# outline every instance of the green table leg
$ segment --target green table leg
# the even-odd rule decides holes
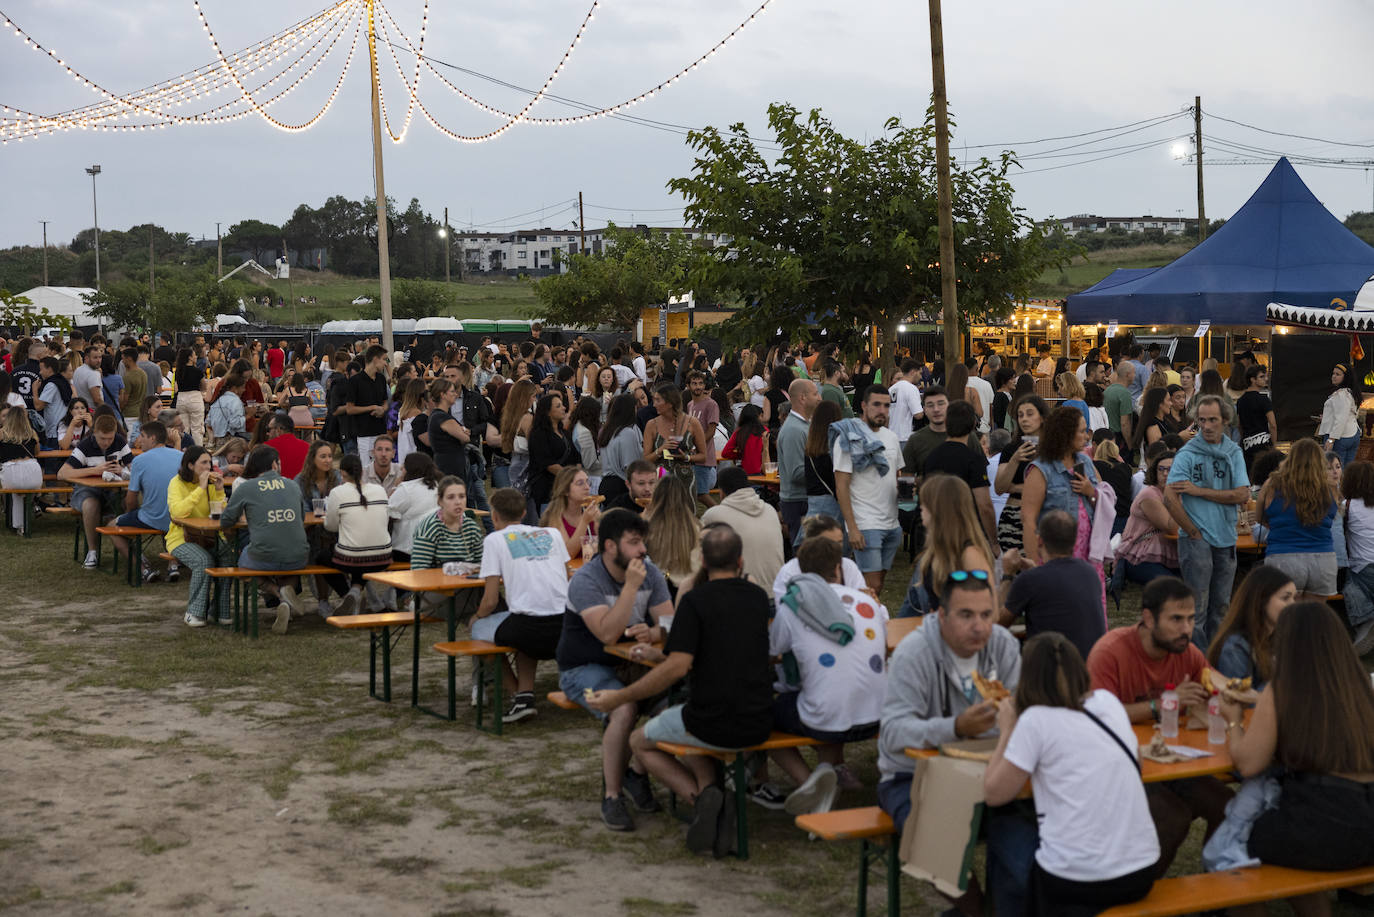
[[[447,658],[448,712],[448,718],[451,722],[456,720],[456,658],[450,654]],[[450,595],[447,605],[447,639],[450,643],[456,640],[456,593]],[[479,705],[481,701],[481,690],[479,681]]]
[[[737,839],[737,857],[742,860],[749,859],[747,821],[748,791],[748,769],[746,755],[742,752],[736,754],[734,761],[734,778],[736,801]]]
[[[137,534],[134,538],[128,566],[128,577],[129,585],[134,588],[140,588],[142,584],[143,542],[143,536]]]
[[[34,495],[24,495],[22,499],[23,506],[22,529],[22,534],[26,539],[32,536],[33,511],[34,507]]]
[[[861,839],[859,871],[857,882],[857,898],[856,917],[866,917],[867,909],[868,882],[870,858],[870,845],[867,839]]]
[[[412,688],[411,708],[418,708],[418,686],[419,678],[418,671],[420,656],[420,638],[421,618],[423,614],[423,593],[413,593],[413,600],[412,605],[414,613],[413,629]]]
[[[259,613],[259,587],[256,576],[250,580],[249,588],[250,592],[251,638],[255,640],[258,639]]]
[[[899,860],[899,837],[895,834],[888,839],[886,855],[887,913],[890,917],[897,917],[900,913],[900,882],[901,872]]]
[[[391,650],[390,631],[389,627],[383,627],[382,631],[383,651],[383,698],[385,702],[391,702]]]

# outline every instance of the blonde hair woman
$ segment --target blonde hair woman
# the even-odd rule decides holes
[[[42,487],[42,470],[36,458],[39,445],[37,435],[30,424],[25,407],[11,405],[4,408],[0,420],[0,485],[7,489],[33,489]],[[25,506],[23,498],[19,496],[6,497],[11,503],[11,526],[22,533],[25,523],[24,512]]]
[[[925,546],[918,558],[909,589],[898,618],[934,612],[941,602],[938,590],[955,570],[985,571],[989,579],[994,579],[993,555],[982,528],[969,486],[960,478],[941,473],[929,476],[920,489],[918,499],[922,521],[926,534]]]
[[[428,395],[428,387],[422,379],[415,378],[406,381],[398,414],[397,452],[396,461],[402,465],[410,454],[423,451],[414,429],[413,424],[417,417],[426,413],[429,404]]]
[[[1055,385],[1059,395],[1064,399],[1062,406],[1075,408],[1082,414],[1089,430],[1092,430],[1092,419],[1085,399],[1086,395],[1085,389],[1074,373],[1070,372],[1065,372],[1058,375],[1055,379]]]
[[[501,442],[501,452],[506,456],[509,466],[509,485],[519,490],[528,497],[528,476],[529,460],[528,437],[532,424],[531,410],[537,393],[537,386],[527,378],[519,378],[512,386],[502,411],[500,426]]]
[[[650,555],[659,568],[680,592],[689,588],[690,582],[701,563],[700,536],[701,526],[695,512],[695,499],[690,488],[679,479],[669,476],[659,481],[644,515],[649,524],[649,532],[645,540]]]
[[[559,470],[553,482],[550,500],[539,524],[545,527],[560,529],[563,534],[569,557],[581,557],[583,539],[596,536],[596,523],[600,516],[600,500],[592,497],[588,475],[580,465],[569,465]]]

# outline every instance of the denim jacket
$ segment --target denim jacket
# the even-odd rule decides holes
[[[1072,491],[1073,473],[1072,468],[1065,468],[1062,461],[1048,461],[1037,457],[1031,464],[1040,470],[1046,481],[1046,490],[1040,516],[1052,510],[1063,510],[1076,520],[1080,502],[1089,518],[1093,516],[1093,509],[1085,497]],[[1074,460],[1083,464],[1086,477],[1095,486],[1100,482],[1093,462],[1087,454],[1081,453]]]
[[[851,418],[833,422],[828,429],[828,444],[832,449],[837,440],[842,440],[852,460],[853,470],[855,474],[871,464],[875,467],[880,476],[885,476],[888,471],[888,464],[884,447],[881,440],[869,434],[866,422],[858,418]]]

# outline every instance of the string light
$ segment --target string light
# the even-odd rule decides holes
[[[406,136],[417,108],[445,137],[464,143],[480,143],[495,139],[518,124],[561,126],[607,117],[651,99],[706,62],[763,13],[774,0],[763,0],[753,12],[700,56],[649,89],[612,106],[565,117],[538,117],[531,114],[566,68],[600,7],[601,0],[593,0],[566,49],[541,85],[516,112],[508,112],[479,100],[450,81],[425,55],[430,2],[424,0],[418,42],[413,42],[380,0],[341,0],[275,35],[234,53],[224,53],[198,0],[192,0],[197,17],[216,55],[211,63],[131,93],[117,95],[74,69],[52,49],[45,47],[0,11],[4,31],[12,31],[22,44],[51,59],[79,84],[101,97],[97,103],[49,116],[0,105],[0,144],[67,130],[136,131],[163,129],[172,124],[221,124],[256,115],[283,132],[299,132],[314,126],[332,107],[352,64],[369,12],[382,12],[367,32],[382,117],[391,140],[399,144]],[[464,135],[439,122],[420,96],[421,77],[426,70],[467,103],[504,122],[490,131]],[[301,87],[334,52],[343,35],[352,35],[347,56],[323,105],[306,120],[290,124],[269,111]],[[407,105],[398,130],[394,129],[381,87],[380,64],[376,63],[376,35],[380,33],[406,93]],[[393,49],[392,32],[416,58],[410,77]],[[202,111],[183,114],[185,109],[225,91],[234,97]],[[271,96],[264,95],[289,75],[301,73]]]

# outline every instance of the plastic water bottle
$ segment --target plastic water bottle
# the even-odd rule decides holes
[[[1212,744],[1225,744],[1227,740],[1226,729],[1226,722],[1221,712],[1220,705],[1220,697],[1218,693],[1213,693],[1208,702],[1208,741]]]
[[[1179,698],[1173,683],[1168,683],[1160,699],[1160,708],[1161,714],[1160,727],[1161,735],[1166,738],[1177,738],[1179,730]]]

